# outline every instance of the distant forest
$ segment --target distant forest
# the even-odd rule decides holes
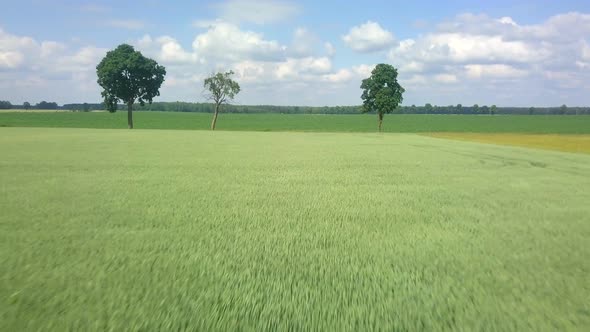
[[[442,106],[427,104],[422,106],[413,105],[399,107],[395,113],[406,114],[507,114],[530,115],[590,115],[590,107],[568,107],[564,105],[557,107],[499,107],[483,105],[477,105],[465,106],[460,104],[456,105]],[[295,114],[361,114],[361,106],[325,106],[321,107],[299,106],[248,105],[224,105],[223,112],[232,113],[272,113]],[[133,107],[135,111],[191,112],[214,113],[214,105],[209,103],[169,102],[155,102],[144,106],[135,103]],[[0,109],[47,109],[79,111],[106,110],[102,103],[87,103],[65,104],[61,106],[54,102],[43,101],[35,105],[28,103],[21,105],[13,105],[7,101],[0,101]],[[125,105],[119,105],[119,110],[126,110]]]

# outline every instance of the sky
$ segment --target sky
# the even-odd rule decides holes
[[[139,51],[166,67],[167,75],[156,101],[205,102],[203,79],[215,72],[233,70],[242,90],[234,102],[243,105],[261,104],[325,106],[361,104],[360,85],[377,63],[388,63],[397,68],[399,82],[405,89],[403,105],[449,105],[548,106],[590,106],[590,1],[503,1],[297,1],[275,0],[177,1],[152,0],[130,1],[0,0],[0,100],[8,100],[15,104],[45,100],[60,103],[101,102],[100,88],[96,82],[96,66],[108,51],[123,43],[131,44]]]

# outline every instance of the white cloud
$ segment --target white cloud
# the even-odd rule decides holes
[[[480,64],[472,64],[468,65],[465,65],[466,75],[471,78],[480,78],[484,77],[501,78],[511,78],[522,77],[527,75],[527,71],[520,69],[514,67],[509,65],[503,64],[488,64],[484,65]]]
[[[164,36],[157,39],[156,41],[160,46],[160,52],[158,58],[163,61],[169,63],[177,63],[196,62],[198,58],[195,53],[191,53],[187,51],[181,46],[177,40],[168,36]]]
[[[360,80],[370,76],[376,62],[389,62],[399,69],[399,80],[406,89],[405,103],[464,104],[552,105],[586,103],[590,70],[590,15],[576,13],[557,15],[537,24],[523,25],[509,17],[494,18],[483,15],[464,14],[438,25],[433,22],[418,35],[396,42],[391,34],[376,23],[370,22],[353,28],[343,41],[358,52],[378,51],[386,47],[390,52],[370,55],[372,63],[362,64],[362,55],[347,57],[335,53],[334,40],[322,40],[309,28],[297,28],[284,40],[274,40],[262,34],[260,28],[240,27],[237,22],[249,23],[240,19],[221,19],[194,22],[198,29],[191,45],[172,35],[146,35],[133,43],[139,51],[166,66],[167,74],[160,100],[203,101],[198,92],[205,77],[215,71],[232,69],[243,89],[238,98],[240,103],[269,104],[360,104]],[[45,99],[59,102],[100,101],[100,90],[96,83],[95,67],[107,50],[81,40],[49,41],[8,33],[0,28],[0,94],[16,102]]]
[[[296,28],[293,35],[293,40],[290,47],[288,49],[288,53],[293,56],[299,57],[303,57],[312,55],[318,52],[317,50],[321,45],[320,39],[314,34],[306,28]]]
[[[49,57],[62,52],[66,50],[66,45],[64,44],[52,41],[45,41],[41,43],[41,57]]]
[[[289,68],[288,70],[289,72],[293,71],[307,73],[315,73],[320,74],[325,73],[330,71],[332,67],[332,64],[330,59],[326,57],[314,58],[316,57],[308,57],[304,58],[298,59],[293,59],[289,58],[284,62],[279,65],[279,68]]]
[[[435,29],[417,37],[403,40],[388,52],[388,60],[399,69],[401,82],[409,87],[406,100],[410,102],[419,95],[428,95],[431,103],[497,103],[496,97],[512,105],[538,104],[541,99],[544,104],[576,103],[571,100],[564,100],[565,96],[579,100],[583,99],[582,85],[589,80],[590,48],[586,43],[590,33],[590,15],[578,13],[567,13],[554,16],[539,24],[521,25],[510,17],[493,18],[486,15],[477,15],[466,13],[438,25]]]
[[[126,19],[114,19],[112,20],[108,20],[105,24],[110,27],[116,28],[120,28],[130,30],[140,30],[144,28],[146,24],[142,21],[140,20]]]
[[[406,73],[410,73],[423,72],[425,69],[425,64],[421,62],[414,61],[410,61],[408,62],[402,63],[399,67],[399,71]]]
[[[245,59],[268,60],[277,60],[282,57],[286,49],[286,47],[273,40],[265,40],[261,34],[251,31],[244,31],[234,24],[222,21],[218,21],[205,32],[198,35],[195,39],[192,46],[194,50],[198,55],[208,59],[221,59],[233,61],[237,61]]]
[[[9,69],[13,69],[19,67],[24,61],[24,57],[22,53],[13,51],[0,51],[0,69],[5,68]]]
[[[38,43],[34,39],[30,37],[21,37],[7,33],[2,29],[0,27],[0,51],[9,51],[17,49],[30,49],[38,47]]]
[[[246,60],[238,62],[232,65],[232,68],[239,78],[252,83],[260,82],[263,83],[283,81],[306,81],[313,80],[319,76],[329,73],[332,68],[332,64],[329,58],[325,57],[307,57],[305,58],[287,58],[281,61],[260,61]]]
[[[463,14],[450,21],[439,24],[436,30],[414,39],[403,40],[389,52],[388,57],[390,61],[399,67],[401,73],[424,73],[430,75],[450,74],[474,80],[489,79],[512,79],[538,75],[547,70],[561,71],[569,67],[572,71],[576,66],[576,61],[584,63],[585,41],[580,44],[580,30],[590,32],[590,16],[577,13],[569,13],[552,17],[543,23],[534,25],[520,25],[508,16],[496,19],[483,15]],[[571,33],[578,35],[578,39],[570,39]],[[557,35],[564,36],[558,41],[554,39]]]
[[[104,48],[100,48],[93,46],[87,46],[78,50],[72,54],[61,54],[54,59],[54,66],[46,68],[45,71],[52,74],[61,73],[66,73],[76,77],[75,75],[79,75],[78,78],[84,78],[89,77],[94,74],[96,66],[106,54],[108,50]]]
[[[352,27],[347,35],[342,36],[343,41],[351,48],[355,51],[360,52],[374,52],[384,50],[393,45],[395,39],[392,33],[382,28],[377,22],[367,21],[366,23]]]
[[[354,76],[350,69],[341,69],[336,72],[331,74],[327,74],[323,76],[323,80],[326,81],[336,83],[345,82],[351,80]]]
[[[0,68],[15,69],[28,64],[39,66],[40,61],[34,61],[39,57],[43,57],[57,53],[65,48],[63,44],[51,41],[46,41],[40,44],[31,37],[23,36],[18,36],[8,33],[1,29],[0,30]]]
[[[457,76],[452,74],[438,74],[434,76],[434,78],[437,82],[444,83],[454,83],[458,81]]]
[[[582,44],[581,57],[584,60],[590,61],[590,44],[584,40]]]
[[[498,18],[498,22],[503,23],[501,24],[506,24],[510,25],[515,26],[517,25],[515,21],[510,17],[503,17],[499,19]]]
[[[373,65],[360,64],[362,65],[353,66],[349,68],[344,68],[328,74],[322,75],[322,80],[333,83],[356,82],[360,85],[360,81],[370,76],[372,71],[375,66]]]
[[[478,63],[501,62],[514,62],[529,63],[533,61],[541,61],[552,55],[547,48],[532,48],[523,41],[506,41],[500,36],[475,35],[464,33],[437,33],[428,35],[417,40],[403,40],[398,47],[393,49],[389,54],[389,58],[393,61],[400,59],[430,63],[465,63],[474,62]]]
[[[216,6],[220,12],[220,17],[227,21],[235,23],[245,22],[259,24],[265,24],[282,22],[295,16],[300,12],[299,6],[293,3],[284,1],[262,0],[230,0]]]
[[[64,43],[53,41],[37,41],[30,37],[11,34],[0,29],[0,80],[11,84],[0,84],[0,94],[9,96],[11,100],[21,102],[25,100],[33,101],[42,99],[56,101],[98,100],[100,96],[96,80],[95,67],[108,50],[90,45],[80,48],[73,49]],[[11,69],[5,72],[1,69]]]
[[[361,64],[362,65],[353,66],[352,69],[353,72],[363,78],[366,78],[370,76],[372,71],[375,67],[375,65],[371,65]]]

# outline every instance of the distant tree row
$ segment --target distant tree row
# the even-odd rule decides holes
[[[484,115],[503,114],[526,115],[577,115],[590,114],[590,107],[568,107],[564,105],[560,107],[498,107],[482,105],[464,106],[460,104],[448,106],[438,106],[430,104],[422,106],[413,105],[409,106],[400,106],[395,113],[404,114],[477,114]],[[318,107],[304,106],[246,105],[226,105],[223,112],[232,113],[271,113],[294,114],[358,114],[363,106],[322,106]],[[142,106],[138,104],[133,105],[133,110],[138,111],[190,112],[213,113],[215,109],[215,105],[211,103],[167,102],[155,102]],[[60,108],[75,111],[106,110],[103,103],[78,103],[76,104],[65,104]],[[119,105],[121,109],[126,105]]]
[[[23,109],[28,110],[32,108],[36,109],[45,110],[50,110],[54,109],[56,110],[60,108],[57,103],[53,102],[49,102],[43,101],[37,104],[33,107],[29,102],[25,102],[21,105],[13,105],[11,102],[7,101],[0,101],[0,109]]]
[[[481,106],[477,105],[469,106],[456,105],[446,106],[438,106],[430,104],[422,106],[400,106],[395,113],[404,114],[503,114],[528,115],[590,115],[590,107],[568,107],[564,105],[557,107],[545,107],[541,108],[529,107],[509,107]],[[225,105],[224,112],[230,113],[271,113],[294,114],[358,114],[363,106],[324,106],[320,107],[302,106],[247,105]],[[216,104],[210,103],[166,102],[155,102],[151,104],[142,105],[138,104],[133,105],[133,110],[138,111],[190,112],[209,113],[214,113]],[[60,106],[56,103],[43,101],[33,106],[27,102],[21,105],[12,104],[8,101],[0,101],[0,109],[36,109],[49,110],[60,109],[76,111],[106,110],[104,103],[73,103]],[[122,109],[127,105],[117,105]]]

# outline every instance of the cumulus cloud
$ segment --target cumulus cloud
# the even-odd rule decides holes
[[[331,57],[334,53],[333,45],[324,43],[311,31],[305,28],[294,29],[292,42],[287,46],[277,41],[266,39],[262,34],[241,28],[235,24],[222,20],[194,22],[194,26],[204,30],[196,35],[191,48],[185,48],[175,39],[169,36],[157,37],[146,35],[134,43],[146,55],[153,57],[167,67],[167,76],[162,93],[173,93],[178,96],[179,91],[190,91],[202,85],[203,79],[212,72],[222,70],[233,70],[237,81],[244,87],[243,91],[238,98],[248,100],[249,94],[273,91],[304,91],[319,82],[346,82],[357,74],[353,72],[349,75],[342,75],[346,71],[334,70]],[[194,100],[195,96],[188,96],[186,100]],[[341,75],[337,80],[332,74]]]
[[[454,83],[458,81],[458,79],[456,75],[450,74],[438,74],[434,76],[435,81],[443,83]]]
[[[463,14],[438,24],[431,22],[419,35],[399,41],[377,23],[370,21],[350,29],[341,40],[358,53],[371,53],[372,62],[389,62],[399,69],[399,80],[406,89],[404,100],[408,103],[522,105],[552,105],[586,103],[590,76],[590,15],[579,13],[564,13],[535,24],[522,24],[510,17],[490,17],[486,15]],[[287,40],[275,40],[266,36],[257,28],[240,26],[238,22],[256,23],[233,17],[195,22],[196,31],[191,44],[170,35],[147,35],[132,43],[137,49],[167,67],[167,76],[162,91],[162,100],[202,101],[198,93],[204,78],[212,72],[232,69],[243,88],[237,102],[248,103],[299,104],[358,104],[360,80],[369,76],[375,64],[362,64],[365,54],[346,58],[337,53],[333,40],[322,40],[312,31],[306,27],[295,28]],[[96,82],[95,66],[108,50],[81,42],[39,41],[27,36],[12,34],[0,29],[0,93],[17,103],[33,95],[37,98],[66,102],[100,100],[100,92]],[[269,23],[266,19],[257,18],[258,23]]]
[[[341,69],[334,73],[328,74],[327,74],[322,77],[323,80],[328,82],[337,83],[350,81],[353,77],[353,73],[348,69]]]
[[[8,96],[7,98],[16,102],[27,100],[33,101],[42,99],[59,101],[86,100],[96,100],[100,98],[96,81],[95,67],[108,50],[90,45],[73,49],[64,43],[53,41],[38,41],[31,37],[12,34],[0,29],[0,94]]]
[[[300,12],[299,6],[291,2],[271,0],[231,0],[215,6],[219,11],[221,18],[227,21],[235,23],[244,22],[258,24],[265,24],[281,22],[288,19],[292,18]]]
[[[0,69],[4,68],[7,69],[13,69],[18,67],[23,63],[24,59],[24,57],[22,53],[13,51],[0,51]]]
[[[41,52],[40,54],[42,58],[46,58],[60,53],[66,50],[66,46],[65,44],[53,41],[45,41],[41,43]]]
[[[590,61],[590,44],[586,41],[585,40],[582,42],[581,59],[583,60]]]
[[[414,39],[403,40],[388,53],[389,60],[400,68],[400,72],[407,78],[413,75],[430,76],[436,81],[451,80],[449,75],[468,80],[485,82],[487,80],[523,80],[533,77],[545,76],[547,72],[566,72],[585,67],[586,38],[590,35],[590,15],[575,13],[567,13],[552,17],[542,23],[533,25],[521,25],[509,17],[493,18],[485,15],[463,14],[451,20],[442,23],[433,31]],[[554,79],[561,79],[554,75]]]
[[[276,60],[281,59],[286,49],[286,46],[280,45],[277,41],[264,39],[262,34],[251,31],[245,31],[240,29],[237,25],[222,21],[217,21],[210,26],[206,32],[197,35],[192,45],[196,53],[205,58],[222,59],[233,61],[237,61],[246,58],[250,58],[270,60]]]
[[[322,80],[334,83],[352,82],[357,81],[357,82],[370,76],[373,69],[374,69],[375,65],[371,65],[361,64],[362,65],[353,66],[350,68],[344,68],[337,71],[329,74],[323,75]]]
[[[471,64],[463,66],[465,67],[467,77],[474,78],[488,77],[505,78],[510,78],[523,77],[528,74],[526,70],[516,68],[512,66],[504,64],[484,64],[486,65],[478,64]]]
[[[322,48],[322,44],[320,39],[313,33],[308,29],[299,27],[295,29],[292,42],[287,50],[290,56],[299,57],[304,57],[316,54],[320,52]]]
[[[439,24],[433,30],[415,38],[402,40],[388,52],[388,60],[400,69],[400,81],[410,87],[408,100],[412,99],[413,91],[419,91],[445,103],[507,103],[511,105],[537,105],[542,100],[546,104],[576,103],[583,99],[583,87],[590,77],[590,49],[587,44],[590,33],[590,15],[572,12],[556,15],[536,24],[521,24],[509,16],[495,18],[482,14],[463,14]],[[444,85],[436,83],[453,83]]]
[[[198,61],[198,56],[193,52],[185,50],[179,42],[174,38],[170,36],[162,36],[154,39],[149,35],[146,35],[136,42],[135,45],[148,55],[155,58],[158,61],[160,61],[170,65],[177,64],[192,64]]]
[[[395,39],[392,33],[382,28],[378,23],[371,21],[367,21],[366,23],[352,27],[346,35],[342,36],[342,40],[351,48],[355,51],[360,52],[375,52],[384,50],[393,45]]]

